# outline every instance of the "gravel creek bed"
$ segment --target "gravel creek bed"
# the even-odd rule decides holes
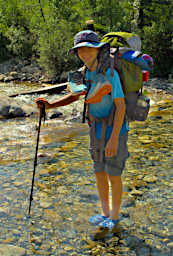
[[[0,140],[1,144],[0,155],[0,190],[1,194],[0,201],[0,256],[40,255],[63,256],[91,255],[106,256],[116,255],[133,256],[173,256],[173,149],[172,145],[173,123],[173,97],[171,92],[161,90],[161,89],[153,87],[148,90],[148,94],[151,98],[151,107],[148,119],[144,122],[134,122],[130,124],[129,140],[128,144],[131,156],[128,160],[123,175],[124,190],[121,211],[122,218],[115,234],[108,234],[104,240],[95,241],[92,236],[96,229],[88,224],[88,216],[99,213],[100,205],[96,189],[95,178],[93,174],[92,162],[88,151],[89,143],[88,129],[87,124],[82,124],[78,121],[83,101],[58,109],[63,115],[59,118],[46,120],[41,128],[38,163],[36,170],[34,193],[30,218],[28,218],[28,210],[37,132],[38,115],[28,118],[19,118],[0,121]],[[17,97],[26,102],[34,102],[37,95]],[[53,100],[60,96],[52,95],[46,95],[47,98]],[[1,84],[0,89],[2,94],[7,91]],[[11,85],[10,92],[14,89]]]

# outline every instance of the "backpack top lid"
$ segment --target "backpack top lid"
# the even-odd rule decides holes
[[[109,43],[111,47],[119,48],[119,50],[126,50],[126,51],[130,50],[141,51],[141,40],[139,36],[133,33],[125,32],[110,32],[105,35],[101,41],[107,43]]]

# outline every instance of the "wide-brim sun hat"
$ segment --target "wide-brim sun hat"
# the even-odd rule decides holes
[[[88,30],[84,30],[77,33],[74,39],[74,46],[70,49],[68,53],[75,53],[78,48],[83,47],[99,48],[104,46],[108,46],[109,44],[104,42],[100,42],[98,36],[94,31]]]

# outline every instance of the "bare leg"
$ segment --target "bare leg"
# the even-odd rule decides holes
[[[118,219],[119,217],[119,213],[121,204],[122,194],[122,183],[121,176],[110,176],[109,174],[109,179],[111,184],[112,190],[112,209],[110,215],[110,219]]]
[[[102,214],[103,216],[107,216],[107,218],[110,214],[109,205],[109,188],[108,177],[106,173],[104,172],[97,172],[96,175],[96,179],[97,187],[101,203],[102,209]]]

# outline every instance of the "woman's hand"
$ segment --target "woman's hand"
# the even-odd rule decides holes
[[[106,145],[105,152],[105,156],[108,157],[112,157],[117,155],[118,147],[118,139],[115,139],[113,140],[110,138]]]
[[[40,109],[44,108],[43,107],[44,104],[46,109],[47,109],[51,108],[51,104],[44,98],[37,98],[36,101],[37,107]]]

